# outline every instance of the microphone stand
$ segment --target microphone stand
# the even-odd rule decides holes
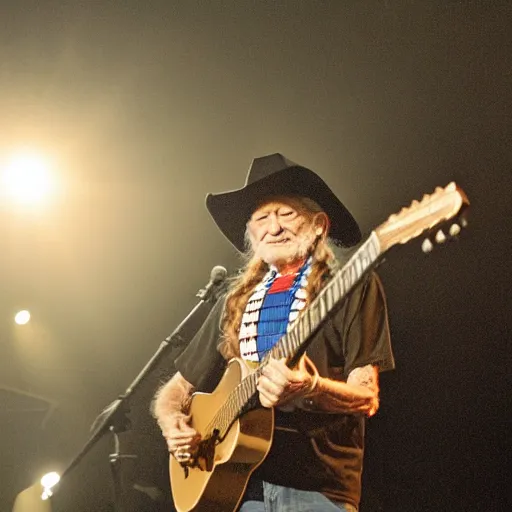
[[[130,411],[128,401],[140,384],[151,372],[161,360],[169,347],[185,345],[186,341],[181,334],[188,326],[205,303],[216,303],[225,288],[226,271],[223,267],[217,266],[212,269],[211,278],[206,287],[198,291],[196,295],[201,299],[170,335],[162,342],[155,353],[128,387],[125,392],[103,410],[93,423],[91,428],[92,434],[82,449],[62,473],[60,481],[79,463],[86,454],[106,432],[112,432],[114,440],[114,453],[109,454],[109,459],[113,482],[114,508],[116,512],[123,512],[124,508],[121,501],[122,489],[120,470],[120,462],[124,459],[136,459],[136,455],[121,453],[119,435],[132,427],[127,415]]]

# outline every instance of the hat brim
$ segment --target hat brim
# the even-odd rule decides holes
[[[262,179],[249,184],[240,189],[218,194],[209,194],[206,198],[206,206],[212,217],[221,231],[240,252],[245,252],[245,238],[246,224],[255,210],[263,200],[275,196],[296,196],[307,197],[315,201],[325,212],[329,216],[330,224],[329,237],[342,246],[349,247],[358,243],[361,239],[361,234],[358,224],[344,205],[335,195],[324,181],[315,172],[300,166],[293,166],[274,173]]]

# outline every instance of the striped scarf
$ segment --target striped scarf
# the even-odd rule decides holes
[[[310,257],[296,274],[282,276],[273,265],[262,280],[256,287],[248,301],[242,319],[239,336],[241,357],[246,360],[259,362],[264,356],[287,331],[305,306],[307,297],[306,290],[308,276],[311,272],[312,257]]]

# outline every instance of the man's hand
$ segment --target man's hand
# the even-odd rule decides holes
[[[179,462],[186,462],[191,458],[191,453],[196,447],[200,439],[200,435],[189,424],[191,416],[187,416],[182,413],[175,413],[166,418],[165,424],[162,428],[162,432],[166,440],[169,451]]]
[[[257,387],[261,404],[265,407],[269,408],[284,405],[297,399],[301,398],[310,392],[315,382],[315,377],[308,372],[306,368],[306,361],[303,357],[297,368],[292,370],[286,366],[285,359],[276,360],[271,358],[262,371],[262,375],[259,377]]]

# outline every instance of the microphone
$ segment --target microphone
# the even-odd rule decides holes
[[[227,276],[227,270],[221,266],[215,266],[211,272],[209,281],[204,288],[198,291],[196,296],[202,299],[189,314],[180,324],[171,335],[164,340],[171,343],[175,346],[183,346],[188,340],[192,339],[198,329],[198,318],[202,318],[203,322],[205,318],[204,311],[208,312],[212,309],[204,303],[216,303],[220,291],[224,289],[223,284]]]
[[[213,298],[215,299],[216,292],[221,288],[221,284],[226,280],[227,276],[227,270],[222,266],[218,265],[213,268],[210,275],[210,279],[205,288],[199,290],[196,296],[202,300],[207,301]]]
[[[215,284],[224,281],[227,276],[227,271],[225,267],[219,265],[214,267],[213,268],[210,275],[210,282],[214,283]]]

